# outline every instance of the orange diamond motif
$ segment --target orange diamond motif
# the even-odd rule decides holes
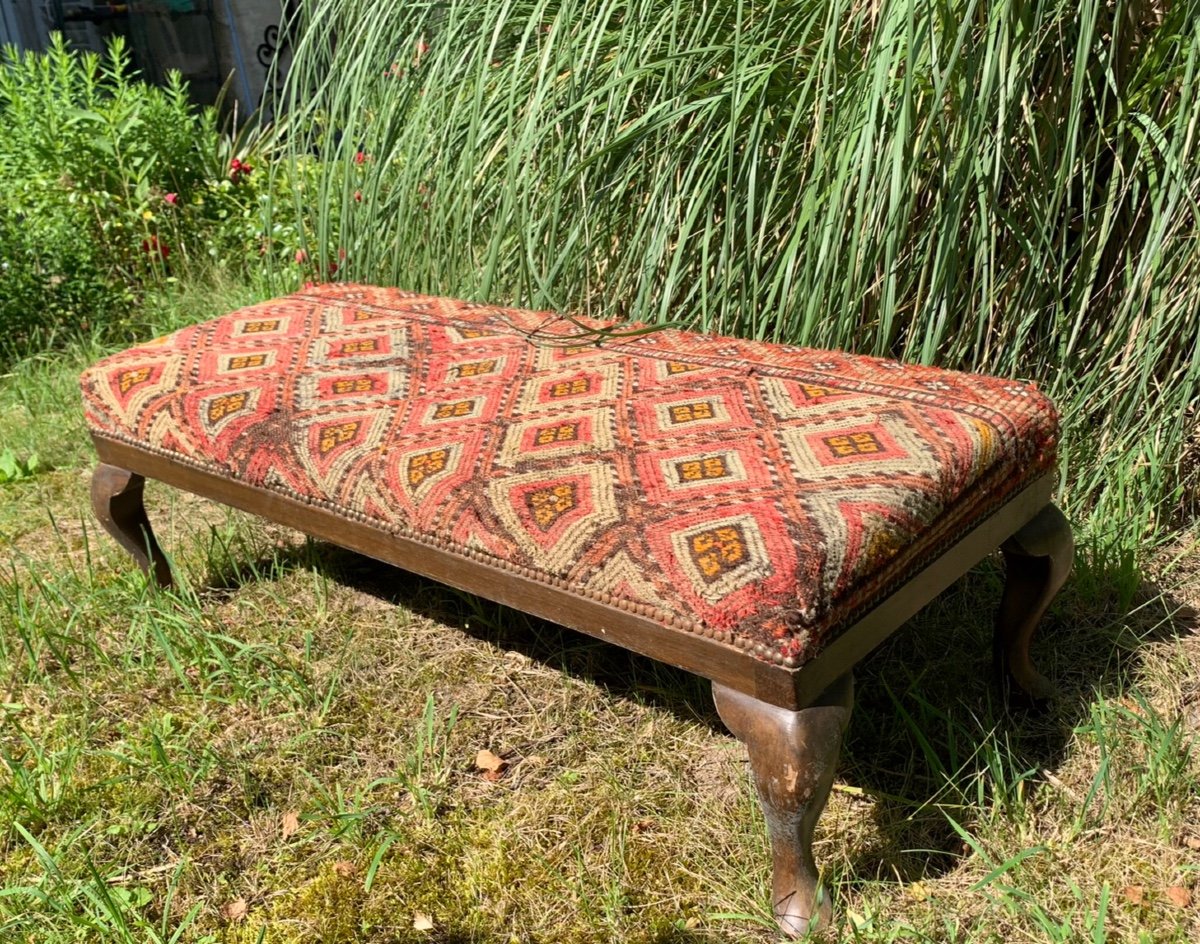
[[[746,559],[747,553],[744,536],[740,527],[731,525],[698,532],[689,538],[689,549],[694,563],[707,582],[711,583],[738,566]]]
[[[690,364],[676,361],[672,361],[667,363],[667,370],[668,374],[673,375],[693,371],[699,369],[699,365]]]
[[[723,457],[719,455],[702,459],[682,461],[676,464],[676,470],[680,480],[689,482],[725,478],[730,474]]]
[[[831,393],[827,388],[807,383],[801,383],[800,386],[805,396],[811,399],[827,396]]]
[[[437,449],[430,452],[415,455],[410,457],[407,464],[406,474],[409,485],[415,489],[427,478],[445,470],[448,454],[446,449]]]
[[[150,367],[140,367],[121,372],[118,377],[118,383],[119,389],[122,394],[126,393],[135,386],[145,382],[149,379],[151,371]]]
[[[861,455],[877,454],[884,449],[875,435],[869,432],[859,432],[854,434],[829,437],[822,440],[833,456],[839,458]]]
[[[673,423],[680,424],[701,420],[713,419],[715,414],[711,402],[705,401],[675,405],[670,408],[670,416]]]
[[[577,506],[576,483],[567,483],[531,491],[525,496],[526,506],[534,521],[542,531],[549,531],[560,518]]]
[[[207,409],[207,415],[210,423],[214,423],[241,410],[246,406],[248,396],[244,391],[220,396],[209,402]]]
[[[338,446],[351,441],[357,433],[361,422],[354,420],[327,426],[321,429],[318,447],[320,454],[324,456]]]

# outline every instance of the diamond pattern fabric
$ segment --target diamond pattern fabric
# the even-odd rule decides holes
[[[846,354],[668,330],[622,336],[603,323],[366,286],[335,283],[257,305],[109,357],[83,373],[86,416],[95,435],[126,442],[242,482],[345,512],[388,531],[446,548],[642,613],[670,628],[726,640],[770,662],[796,667],[935,554],[1053,464],[1058,420],[1050,401],[1026,384]]]

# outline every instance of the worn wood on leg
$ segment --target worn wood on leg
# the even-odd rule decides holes
[[[172,582],[171,572],[166,558],[156,540],[143,504],[144,477],[116,466],[100,463],[92,474],[91,495],[93,511],[101,524],[134,558],[143,571],[150,575],[159,587],[170,587]]]
[[[1034,700],[1044,700],[1054,697],[1055,687],[1034,666],[1029,652],[1034,633],[1048,606],[1066,580],[1072,566],[1074,542],[1069,523],[1056,506],[1048,504],[1030,521],[1005,542],[1001,548],[1006,564],[1006,581],[997,617],[994,638],[994,662],[1007,697],[1013,684]]]
[[[717,711],[730,731],[746,744],[771,843],[773,859],[772,907],[781,930],[797,937],[818,925],[828,926],[833,912],[829,895],[820,888],[819,874],[812,856],[813,833],[832,786],[842,738],[853,704],[853,679],[848,673],[828,688],[812,705],[796,712],[767,704],[749,695],[714,683],[713,690]]]

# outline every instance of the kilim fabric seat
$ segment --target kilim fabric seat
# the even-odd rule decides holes
[[[141,476],[160,478],[712,677],[722,718],[748,744],[776,849],[776,909],[785,930],[804,930],[818,899],[808,843],[830,781],[850,697],[849,670],[857,659],[962,571],[1005,540],[1010,575],[998,631],[998,659],[1030,694],[1045,695],[1047,684],[1027,661],[1032,628],[1066,574],[1070,535],[1049,499],[1058,424],[1053,406],[1030,385],[859,356],[667,330],[638,333],[587,321],[367,286],[339,284],[319,287],[239,311],[107,358],[82,375],[86,415],[102,460],[93,491],[100,520],[165,584],[171,577],[141,509]],[[790,826],[772,817],[790,804],[805,810]],[[790,771],[791,800],[779,793],[780,764]]]

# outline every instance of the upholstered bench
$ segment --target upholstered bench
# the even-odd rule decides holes
[[[1032,631],[1071,566],[1071,532],[1051,501],[1057,420],[1052,404],[1026,384],[858,356],[668,330],[639,333],[595,322],[372,287],[325,285],[242,310],[106,358],[82,375],[86,415],[101,462],[93,478],[93,506],[102,524],[161,585],[172,580],[141,503],[144,477],[154,478],[711,678],[718,712],[747,745],[774,852],[774,910],[784,931],[800,933],[830,908],[810,852],[813,830],[831,785],[852,695],[853,664],[974,563],[1001,547],[1008,569],[994,640],[1001,677],[1037,699],[1053,691],[1029,660]]]

